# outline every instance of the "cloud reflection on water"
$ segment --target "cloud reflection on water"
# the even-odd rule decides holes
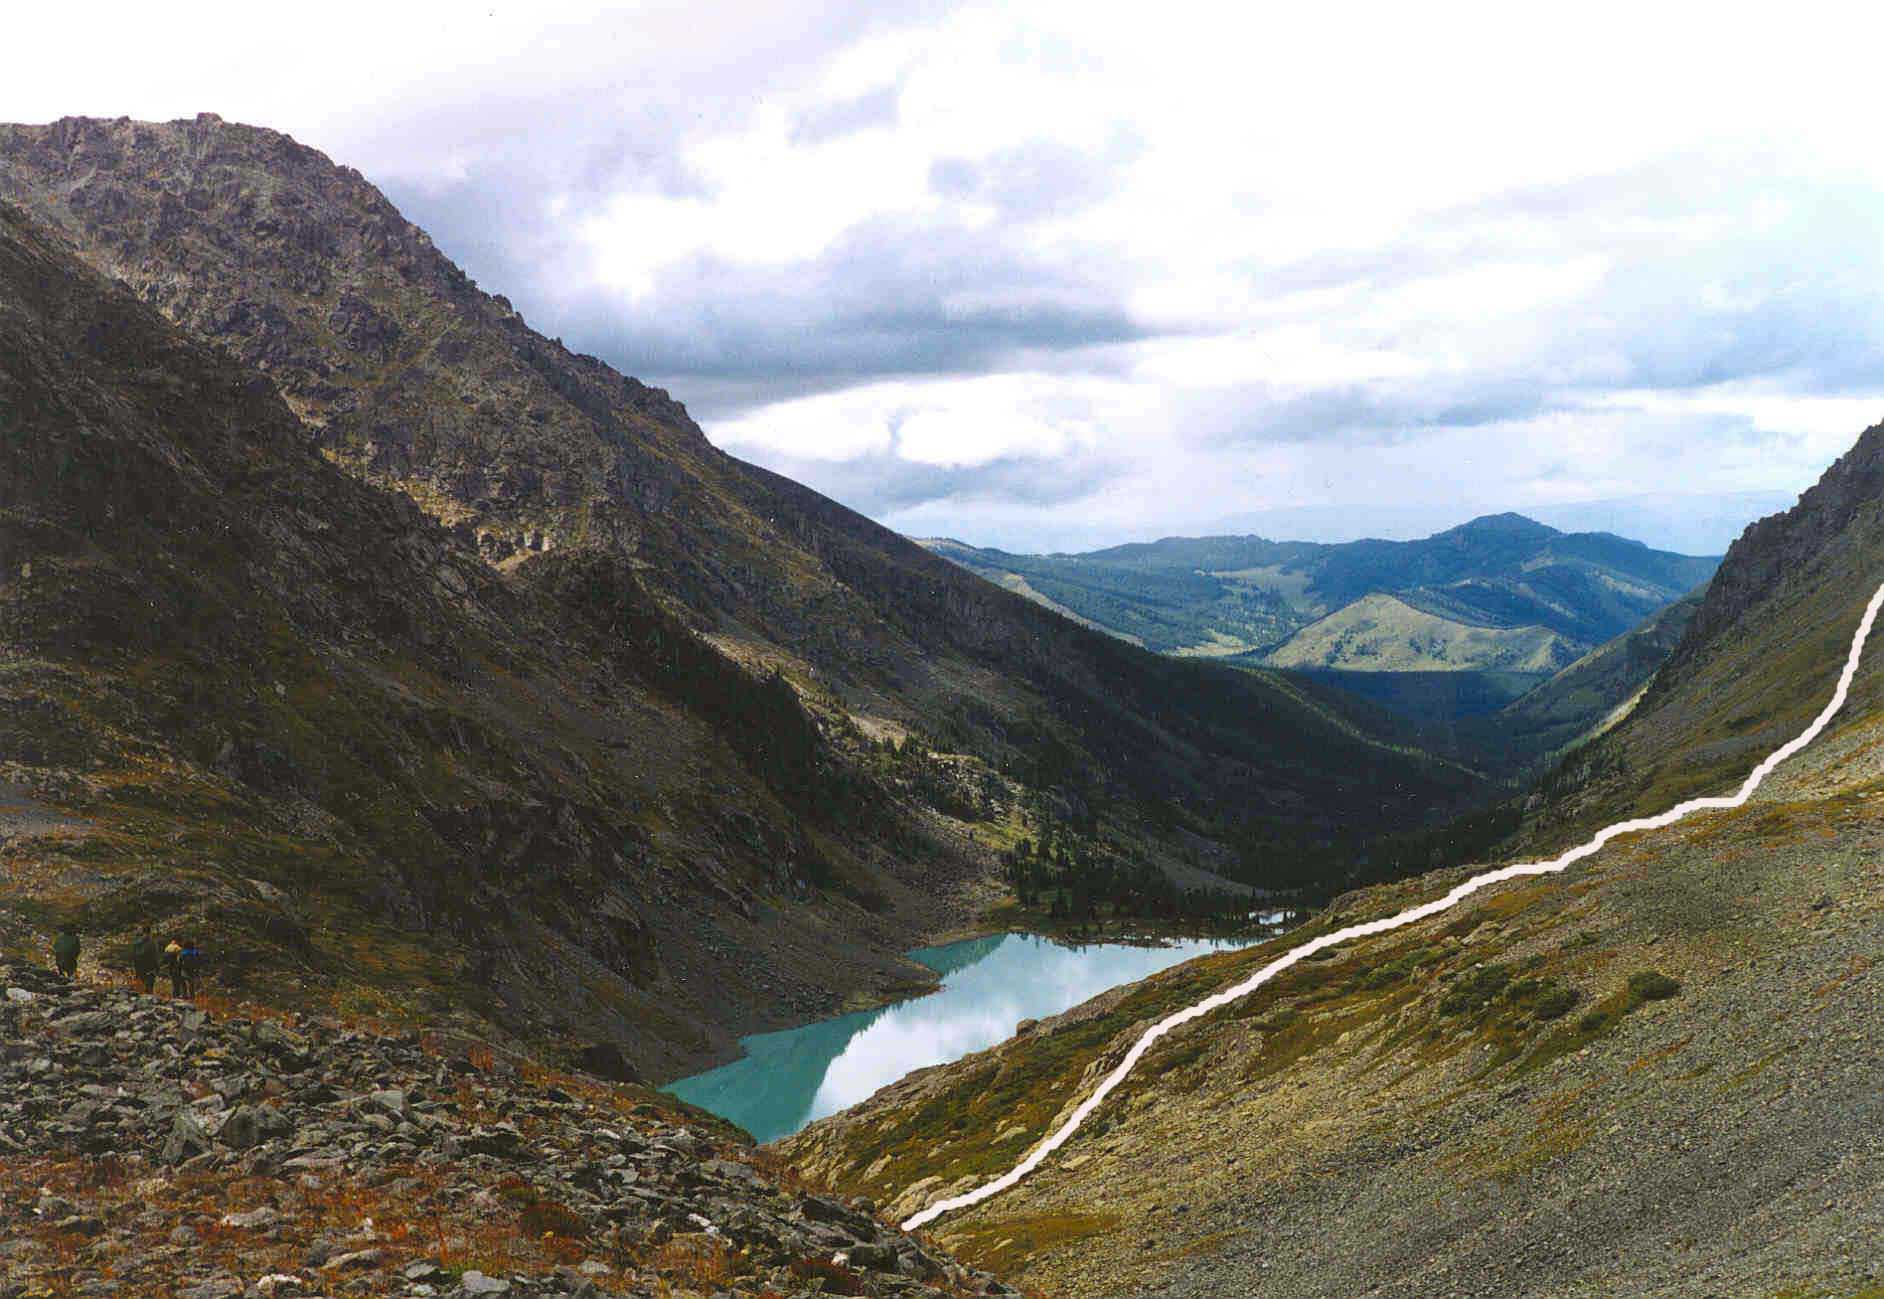
[[[882,1009],[842,1016],[791,1030],[742,1039],[749,1055],[739,1061],[671,1085],[669,1091],[747,1128],[760,1141],[774,1140],[859,1101],[914,1070],[954,1060],[1005,1040],[1020,1020],[1054,1015],[1119,984],[1135,981],[1196,956],[1239,943],[1193,939],[1158,948],[1098,943],[1072,949],[1031,935],[1004,935],[910,953],[943,975],[944,987],[937,993]]]

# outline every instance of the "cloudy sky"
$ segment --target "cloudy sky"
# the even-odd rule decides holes
[[[1073,548],[1174,533],[1254,529],[1297,536],[1416,535],[1486,511],[1516,509],[1562,526],[1604,526],[1691,551],[1723,545],[1748,518],[1783,505],[1884,412],[1884,151],[1875,143],[1875,33],[1854,27],[1853,7],[1312,5],[647,4],[487,3],[473,5],[327,4],[318,11],[255,5],[36,6],[7,20],[13,49],[42,51],[0,79],[0,118],[39,121],[70,113],[174,118],[206,110],[284,130],[367,173],[489,290],[506,293],[539,329],[675,392],[720,446],[798,477],[895,527],[1021,549]]]

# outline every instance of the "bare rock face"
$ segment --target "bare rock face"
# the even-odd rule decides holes
[[[1884,505],[1884,424],[1867,429],[1848,452],[1833,464],[1791,510],[1754,522],[1733,545],[1709,587],[1682,651],[1689,655],[1730,628],[1760,602],[1781,588],[1783,576],[1809,562],[1844,531],[1875,517]]]
[[[1619,816],[1659,810],[1685,798],[1732,789],[1757,759],[1797,733],[1829,698],[1843,666],[1847,646],[1867,601],[1884,575],[1884,424],[1865,431],[1791,510],[1756,522],[1730,547],[1676,647],[1627,718],[1594,743],[1570,754],[1544,784],[1538,806],[1526,817],[1531,842],[1557,842]],[[1855,714],[1877,703],[1881,686],[1874,649],[1856,677],[1848,711]]]
[[[68,119],[45,128],[8,128],[0,195],[27,205],[91,246],[99,262],[180,325],[262,370],[319,433],[323,449],[371,480],[406,490],[446,522],[468,525],[493,562],[585,539],[633,549],[641,514],[665,509],[679,491],[675,460],[711,454],[677,403],[525,331],[507,306],[483,293],[358,174],[279,134],[202,118],[164,125]],[[74,182],[42,187],[56,175]]]

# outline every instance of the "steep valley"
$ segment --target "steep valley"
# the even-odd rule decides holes
[[[1749,805],[1621,839],[1561,877],[1512,882],[1417,926],[1347,943],[1162,1041],[1080,1135],[1019,1187],[933,1224],[934,1238],[1026,1285],[1077,1295],[1867,1295],[1884,1274],[1884,1161],[1876,1145],[1884,996],[1875,956],[1883,937],[1884,675],[1874,648],[1832,728],[1771,776]],[[1512,860],[1544,856],[1599,825],[1727,785],[1823,706],[1884,553],[1876,535],[1883,428],[1870,430],[1793,511],[1755,526],[1730,552],[1673,656],[1631,714],[1560,767],[1507,850]],[[914,1076],[783,1144],[788,1157],[833,1184],[892,1198],[899,1215],[1000,1173],[1054,1126],[1154,1019],[1235,981],[1284,944],[1433,898],[1477,868],[1462,866],[1341,897],[1309,926],[1266,947],[1207,959],[1112,993],[957,1065]]]
[[[1163,1040],[1072,1142],[1018,1187],[909,1237],[890,1224],[1009,1168],[1076,1106],[1148,1026],[1314,936],[1432,899],[1481,867],[1441,854],[1514,774],[1546,767],[1536,787],[1491,809],[1496,861],[1546,857],[1610,822],[1728,787],[1821,708],[1884,563],[1884,424],[1870,430],[1791,511],[1751,527],[1720,563],[1496,515],[1423,541],[1320,548],[1248,538],[1179,539],[1088,556],[1018,556],[905,539],[807,488],[718,451],[675,399],[540,335],[469,279],[360,175],[275,132],[203,118],[0,127],[0,1181],[0,1299],[57,1294],[790,1294],[1156,1296],[1871,1296],[1884,1286],[1884,648],[1866,655],[1845,710],[1745,806],[1624,838],[1562,876],[1503,884],[1419,925],[1345,943]],[[940,973],[902,955],[917,944],[1038,923],[1076,944],[1101,927],[1088,879],[1170,904],[1146,923],[1255,924],[1270,890],[1348,890],[1294,932],[1162,970],[891,1085],[769,1147],[650,1087],[732,1059],[742,1037],[923,993]],[[134,937],[152,924],[213,952],[213,996],[161,1003],[123,986]],[[1427,702],[1393,716],[1330,679],[1401,675]],[[86,936],[78,986],[32,968],[65,926]]]
[[[902,950],[986,922],[1021,809],[1079,832],[1099,860],[1222,885],[1203,864],[1236,867],[1233,841],[1314,842],[1417,826],[1481,795],[1478,773],[1420,752],[1361,705],[1279,678],[1161,658],[1077,626],[960,570],[830,500],[713,449],[677,402],[539,335],[473,284],[359,176],[280,134],[205,118],[169,124],[83,121],[0,129],[0,198],[8,199],[4,432],[4,777],[24,801],[4,814],[9,877],[0,944],[22,957],[70,922],[121,953],[138,919],[197,931],[219,954],[221,977],[278,999],[400,1019],[448,1014],[573,1059],[597,1052],[625,1073],[663,1080],[733,1056],[736,1037],[906,995],[932,981]]]

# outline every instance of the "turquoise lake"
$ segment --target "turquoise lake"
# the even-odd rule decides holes
[[[744,1037],[745,1058],[669,1085],[666,1091],[742,1126],[761,1142],[775,1140],[858,1102],[915,1069],[955,1060],[1011,1037],[1019,1020],[1056,1015],[1116,985],[1133,981],[1205,953],[1240,946],[1250,940],[1187,940],[1156,947],[1111,944],[1063,945],[1033,935],[1006,934],[911,951],[908,956],[938,973],[944,986],[933,994],[869,1011],[851,1013],[798,1028]]]

